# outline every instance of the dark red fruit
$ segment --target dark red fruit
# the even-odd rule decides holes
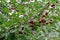
[[[32,20],[31,19],[29,23],[31,24],[34,24],[34,21]]]
[[[49,23],[52,24],[52,20],[51,18]]]
[[[53,4],[50,6],[53,8],[55,8],[55,5]]]
[[[19,34],[23,34],[24,33],[20,31]]]
[[[11,10],[15,10],[15,8],[10,8]]]
[[[39,23],[41,23],[41,20],[39,20]]]
[[[30,21],[29,24],[30,22],[30,27],[34,27],[34,20],[30,20]]]
[[[52,21],[48,22],[51,24],[52,24]]]
[[[42,17],[46,17],[46,15],[42,15]]]
[[[24,30],[24,27],[22,27],[22,30]]]
[[[1,11],[1,10],[0,9],[0,11]]]
[[[33,30],[34,30],[34,27],[30,28]]]
[[[29,0],[32,1],[34,0]]]
[[[45,17],[46,16],[44,12],[42,15],[42,17]]]
[[[45,15],[48,15],[48,12],[46,12]]]
[[[46,17],[48,14],[48,12],[46,12],[42,14],[42,17]]]
[[[0,12],[2,12],[1,9]]]
[[[48,22],[45,23],[48,24]]]
[[[41,27],[40,23],[38,26],[39,27]]]
[[[52,19],[49,20],[52,21]]]
[[[42,19],[41,18],[39,22],[44,23],[46,22],[46,20],[44,16]]]

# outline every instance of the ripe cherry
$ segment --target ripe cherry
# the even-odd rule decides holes
[[[52,21],[52,19],[49,20]]]
[[[34,20],[30,20],[29,24],[30,22],[30,24],[34,24]]]
[[[32,1],[34,0],[30,0]]]
[[[52,24],[52,21],[48,22],[51,24]]]
[[[0,11],[1,11],[1,10],[0,9]]]
[[[48,12],[46,12],[45,15],[48,15]]]
[[[45,23],[48,24],[48,22]]]
[[[23,34],[22,30],[21,32],[20,30],[19,34]]]
[[[44,23],[46,22],[46,20],[44,16],[42,19],[41,18],[39,22]]]
[[[30,0],[30,2],[33,2],[35,0]]]
[[[10,10],[15,10],[15,8],[10,8]]]
[[[52,24],[52,20],[51,18],[49,23]]]
[[[46,17],[46,15],[42,15],[42,17]]]
[[[33,26],[31,29],[34,30],[35,30]]]
[[[39,23],[41,23],[41,20],[39,20]]]
[[[46,16],[44,12],[42,15],[42,17],[45,17]]]
[[[48,14],[48,12],[46,12],[42,14],[42,17],[46,17]]]
[[[54,8],[55,8],[55,4],[52,4],[51,7]]]
[[[23,30],[24,30],[24,27],[20,28]]]
[[[0,12],[2,12],[1,9]]]

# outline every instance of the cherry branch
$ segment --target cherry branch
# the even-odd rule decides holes
[[[49,7],[50,4],[48,2],[41,11],[36,17],[35,15],[33,19],[37,18],[37,17],[41,16],[45,9]],[[15,24],[10,26],[12,27],[9,29],[16,28],[11,26],[13,26],[16,25]],[[24,25],[30,22],[23,22]],[[17,23],[20,24],[20,23],[21,22]],[[26,16],[25,14],[24,16]],[[19,26],[19,25],[18,24],[18,26]]]

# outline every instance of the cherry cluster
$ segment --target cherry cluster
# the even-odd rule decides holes
[[[50,15],[48,15],[49,13],[50,12],[45,12],[41,14],[43,15],[40,16],[42,16],[39,20],[39,22],[38,20],[39,25],[44,24],[49,25],[47,24],[52,24],[53,22],[52,18],[51,20],[50,18],[48,22],[46,17]],[[34,30],[35,23],[34,19],[31,19],[29,22],[31,29]],[[55,8],[55,5],[53,4],[50,6],[53,8]],[[19,34],[24,34],[21,32],[19,32]],[[24,30],[24,27],[22,27],[22,30]],[[56,16],[53,17],[56,18]]]

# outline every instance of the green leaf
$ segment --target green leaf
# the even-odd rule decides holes
[[[50,0],[53,2],[51,3],[56,3],[57,0]]]
[[[18,3],[16,1],[16,0],[10,0],[12,4]]]
[[[9,12],[10,14],[10,12],[9,8],[5,7],[4,6],[3,11],[8,14]]]
[[[24,14],[25,13],[25,9],[24,9],[23,5],[19,4],[14,7],[18,10],[20,11],[18,13]]]

